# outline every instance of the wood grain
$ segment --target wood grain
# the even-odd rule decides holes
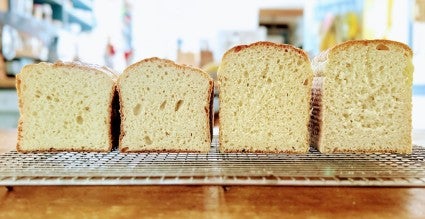
[[[425,218],[425,188],[389,188],[367,187],[279,187],[257,186],[233,186],[229,187],[215,186],[32,186],[18,186],[9,191],[4,187],[0,187],[0,218],[136,218],[281,218]],[[0,152],[14,149],[16,142],[16,130],[0,130]],[[423,132],[416,135],[424,136]]]
[[[337,187],[266,187],[244,186],[223,187],[219,186],[91,186],[79,187],[75,186],[65,187],[58,186],[50,187],[14,187],[14,190],[9,192],[3,187],[0,191],[0,218],[14,217],[19,218],[58,217],[89,218],[133,218],[137,217],[192,218],[220,218],[224,217],[245,218],[261,217],[274,218],[298,217],[305,218],[328,218],[332,217],[341,218],[425,218],[425,189],[403,188],[359,188]]]

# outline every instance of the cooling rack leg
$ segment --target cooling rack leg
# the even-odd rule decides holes
[[[13,190],[13,186],[5,186],[8,192],[14,191]]]

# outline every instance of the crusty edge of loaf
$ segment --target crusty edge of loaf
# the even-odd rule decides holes
[[[17,126],[17,143],[16,148],[18,152],[24,152],[21,148],[21,144],[23,136],[22,135],[22,122],[23,106],[21,88],[21,75],[19,74],[17,74],[15,79],[15,83],[17,91],[18,99],[18,110],[19,108],[20,115]]]
[[[321,148],[322,132],[322,108],[323,110],[322,102],[323,83],[325,83],[324,71],[326,67],[329,56],[336,52],[347,49],[352,46],[358,45],[362,45],[366,46],[370,44],[389,44],[398,47],[402,49],[406,52],[406,56],[411,59],[413,55],[411,48],[405,44],[397,41],[388,40],[384,39],[377,39],[373,40],[351,40],[337,45],[318,54],[312,61],[312,67],[315,81],[320,79],[320,83],[313,84],[312,92],[311,111],[311,116],[309,128],[310,130],[310,143],[312,147],[314,147],[323,153],[394,153],[398,153],[407,154],[411,153],[411,148],[404,148],[401,150],[373,150],[375,151],[367,150],[338,150],[330,151],[325,148]],[[313,116],[318,118],[313,122]],[[312,133],[313,128],[318,133]],[[318,111],[314,111],[313,104]]]
[[[413,53],[410,47],[407,45],[403,43],[396,41],[384,39],[375,39],[371,40],[350,40],[342,43],[335,46],[330,49],[330,53],[332,53],[336,51],[344,50],[349,47],[356,45],[362,45],[366,46],[370,44],[384,44],[396,46],[401,48],[407,52],[409,56],[413,56]]]
[[[235,46],[227,51],[225,53],[222,58],[223,61],[227,56],[231,54],[240,52],[240,51],[257,47],[273,47],[282,50],[290,50],[297,53],[298,54],[303,58],[307,60],[309,60],[308,56],[305,51],[292,45],[288,44],[279,44],[267,41],[259,41],[254,43],[246,45],[239,45]]]
[[[17,73],[15,81],[18,97],[18,106],[20,114],[20,117],[18,121],[17,134],[17,141],[16,150],[21,153],[54,152],[68,151],[73,152],[108,152],[112,150],[114,137],[112,131],[112,127],[110,127],[109,134],[109,145],[108,149],[104,150],[91,150],[87,149],[85,150],[67,149],[59,150],[55,149],[43,150],[24,150],[21,148],[22,138],[23,140],[22,132],[23,126],[22,115],[24,114],[23,110],[23,106],[21,86],[21,75]],[[29,64],[32,65],[39,65],[39,64],[52,66],[57,67],[62,67],[81,68],[82,70],[86,70],[90,72],[100,72],[109,76],[112,80],[114,84],[111,93],[109,113],[108,119],[109,124],[111,124],[113,113],[112,115],[113,107],[113,101],[114,95],[116,91],[116,86],[117,74],[109,68],[96,65],[79,62],[67,62],[57,61],[54,63],[43,62],[36,64]],[[21,72],[25,70],[26,69],[22,69]],[[23,67],[26,68],[26,66]]]
[[[226,149],[220,150],[220,153],[252,153],[269,154],[304,154],[308,153],[309,149],[309,146],[306,151],[302,151],[284,150],[246,150],[236,150]]]
[[[314,76],[320,77],[323,76],[325,67],[330,56],[339,51],[343,51],[352,46],[360,45],[367,46],[371,44],[374,45],[382,44],[391,45],[398,47],[405,51],[405,55],[409,58],[413,56],[413,52],[409,46],[403,43],[396,41],[389,40],[383,39],[376,39],[372,40],[352,40],[344,42],[319,53],[319,54],[312,59],[312,67]]]
[[[163,59],[156,57],[152,57],[150,58],[144,59],[131,65],[127,67],[117,80],[117,90],[119,95],[120,115],[121,119],[120,130],[119,142],[118,147],[121,152],[131,153],[134,152],[182,152],[198,152],[205,153],[209,152],[211,143],[212,141],[213,115],[211,115],[212,111],[212,95],[214,91],[214,84],[213,80],[208,73],[198,68],[186,65],[181,65],[167,59]],[[125,150],[121,143],[124,136],[125,136],[125,132],[122,121],[125,120],[125,116],[123,112],[123,102],[121,92],[121,78],[123,77],[135,68],[139,66],[152,61],[154,62],[158,61],[172,66],[181,70],[189,69],[199,74],[208,80],[209,86],[208,92],[206,94],[206,104],[204,107],[206,114],[207,126],[206,130],[208,141],[208,147],[204,150]]]
[[[204,77],[209,80],[213,80],[212,79],[209,74],[204,71],[201,69],[189,65],[181,64],[177,64],[177,63],[173,61],[168,59],[164,59],[156,57],[150,57],[152,58],[148,58],[144,59],[132,64],[125,69],[123,73],[124,74],[129,71],[132,71],[133,68],[137,68],[139,65],[143,65],[144,63],[160,61],[159,62],[173,66],[182,70],[189,69],[190,69],[198,73]]]
[[[313,83],[311,93],[311,99],[310,120],[309,124],[310,142],[310,146],[311,146],[319,150],[320,146],[322,131],[321,133],[322,123],[322,87],[324,82],[324,78],[322,77],[314,77],[313,79]]]
[[[54,67],[64,67],[79,68],[83,70],[85,70],[96,73],[98,72],[102,72],[102,73],[107,75],[111,77],[114,81],[116,81],[118,77],[118,73],[111,69],[105,66],[102,66],[94,64],[77,61],[67,62],[59,61],[54,62],[56,63],[46,63],[53,66]],[[97,70],[98,71],[93,71],[93,70]]]

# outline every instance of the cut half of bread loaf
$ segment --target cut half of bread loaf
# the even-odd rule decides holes
[[[211,136],[211,125],[210,102],[213,89],[213,82],[208,74],[199,69],[176,64],[169,60],[154,58],[149,58],[136,63],[128,67],[119,78],[118,83],[121,109],[121,133],[119,147],[122,152],[206,152],[210,150]]]
[[[218,71],[220,90],[219,129],[220,152],[258,152],[277,153],[281,152],[292,153],[306,153],[309,149],[309,135],[308,130],[310,103],[311,87],[313,75],[308,57],[302,50],[289,45],[266,42],[258,42],[253,44],[236,46],[225,53]]]
[[[323,153],[346,152],[382,152],[411,153],[412,149],[411,134],[412,124],[411,120],[412,100],[412,76],[413,70],[411,49],[406,45],[401,43],[387,40],[362,40],[358,41],[348,41],[322,53],[313,60],[312,64],[315,75],[312,96],[311,137],[311,144]]]
[[[47,63],[26,65],[16,77],[16,83],[19,100],[20,118],[18,126],[18,137],[17,150],[21,152],[50,151],[110,151],[112,147],[111,119],[112,115],[112,104],[115,92],[115,83],[116,77],[110,70],[91,65],[72,63],[57,62],[53,64]]]

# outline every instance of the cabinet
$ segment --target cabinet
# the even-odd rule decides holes
[[[0,47],[1,51],[0,58],[0,88],[14,88],[14,75],[17,74],[24,65],[41,61],[47,61],[54,62],[57,58],[55,55],[59,33],[65,31],[72,32],[87,31],[91,31],[95,24],[92,6],[93,4],[92,0],[7,0],[7,5],[6,10],[0,12]],[[46,8],[48,13],[44,13]]]
[[[11,89],[0,89],[0,128],[16,128],[19,119],[18,100],[16,91]]]
[[[63,0],[34,0],[34,4],[49,4],[52,8],[52,16],[53,20],[60,21],[65,29],[69,29],[72,24],[76,24],[80,26],[82,31],[88,31],[92,30],[92,29],[95,24],[95,20],[92,11],[92,4],[93,4],[91,0],[73,0],[69,1]]]

